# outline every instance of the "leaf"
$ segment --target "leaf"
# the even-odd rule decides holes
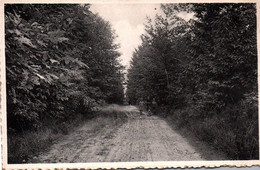
[[[52,59],[50,59],[50,60],[52,64],[55,63],[59,63],[59,61]]]
[[[59,77],[53,74],[49,73],[49,75],[55,79],[59,79]]]
[[[55,44],[65,42],[63,41],[67,41],[70,40],[62,35],[64,35],[64,31],[58,30],[54,31],[52,31],[48,32],[49,37],[48,38],[51,42]]]
[[[13,33],[14,33],[19,36],[22,34],[18,29],[13,29],[15,30],[11,29],[8,29],[7,31],[12,34]]]
[[[37,73],[35,73],[40,79],[45,80],[46,80],[44,77]]]
[[[33,44],[32,44],[31,40],[23,36],[21,37],[19,37],[18,40],[21,44],[25,44],[33,48],[35,48],[37,47]]]
[[[28,77],[29,73],[27,70],[23,70],[23,76],[25,77],[22,77],[26,80],[28,80],[29,76]]]
[[[69,39],[65,37],[64,37],[57,38],[58,42],[61,43],[64,41],[68,41]]]
[[[50,75],[46,75],[46,81],[50,84],[51,84],[53,79],[52,79]]]
[[[45,47],[46,47],[46,43],[45,43],[41,40],[37,40],[37,43],[42,46]]]
[[[89,68],[88,65],[87,65],[84,63],[78,60],[78,58],[77,58],[74,60],[79,66]]]
[[[32,83],[36,85],[40,85],[40,82],[38,77],[34,76],[33,76],[30,78]],[[27,87],[29,87],[28,85]]]
[[[44,52],[42,56],[43,57],[43,61],[46,61],[47,60],[49,56],[48,56],[47,52]]]

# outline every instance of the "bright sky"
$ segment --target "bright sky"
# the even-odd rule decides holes
[[[98,13],[101,17],[110,22],[110,23],[118,36],[116,43],[119,43],[121,47],[120,47],[119,51],[121,52],[121,63],[125,66],[129,66],[130,61],[135,48],[136,48],[141,44],[141,40],[140,35],[144,33],[144,26],[146,15],[153,19],[160,9],[160,4],[92,4],[90,10],[94,13]]]

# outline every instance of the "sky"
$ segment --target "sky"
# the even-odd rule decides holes
[[[141,40],[140,35],[144,33],[144,26],[146,15],[153,19],[155,17],[156,13],[160,12],[160,4],[92,4],[90,10],[94,13],[98,13],[101,17],[107,21],[109,21],[112,27],[115,31],[118,37],[115,42],[120,44],[119,52],[122,54],[120,58],[122,65],[129,67],[130,61],[133,53],[135,49],[141,44]]]

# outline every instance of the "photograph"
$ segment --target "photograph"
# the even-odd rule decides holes
[[[257,2],[193,2],[177,3],[173,1],[161,2],[126,1],[105,3],[92,1],[81,3],[49,3],[41,1],[37,3],[9,3],[8,1],[3,4],[3,50],[4,55],[1,64],[1,82],[2,90],[1,100],[3,156],[2,161],[4,165],[21,165],[20,168],[32,165],[39,168],[43,165],[75,165],[93,163],[119,163],[123,169],[125,164],[138,162],[138,166],[147,163],[178,163],[192,165],[193,160],[201,165],[209,164],[215,161],[222,165],[230,164],[220,162],[258,161],[259,166],[258,65],[257,32]]]

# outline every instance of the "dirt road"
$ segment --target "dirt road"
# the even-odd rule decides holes
[[[141,161],[160,161],[203,160],[202,156],[196,150],[185,138],[180,135],[169,126],[166,121],[156,116],[139,115],[138,110],[133,106],[127,106],[114,108],[123,112],[128,116],[127,122],[121,125],[117,123],[115,124],[109,120],[93,120],[88,122],[80,128],[59,141],[51,147],[50,151],[41,155],[37,158],[37,162],[85,162],[118,162]],[[106,123],[100,127],[100,122]],[[109,111],[112,108],[105,108]]]

